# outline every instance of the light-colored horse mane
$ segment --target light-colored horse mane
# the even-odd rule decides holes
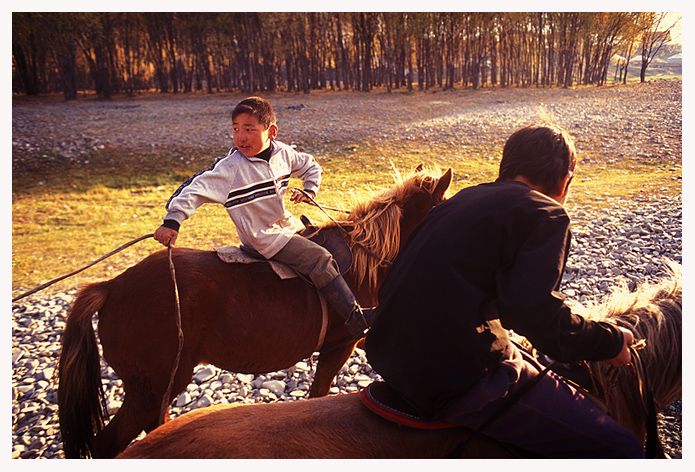
[[[404,177],[394,166],[393,177],[396,185],[364,201],[357,202],[350,211],[349,215],[337,223],[348,230],[350,237],[348,242],[353,254],[353,274],[358,285],[366,280],[372,288],[376,287],[378,270],[388,265],[387,261],[392,261],[400,250],[400,221],[402,214],[401,204],[417,191],[425,190],[431,194],[442,174],[439,168],[424,168],[420,166],[415,170]],[[375,255],[372,255],[361,249],[360,245],[368,249]],[[330,222],[321,226],[331,226]]]
[[[606,321],[631,330],[635,338],[632,366],[613,367],[602,362],[589,362],[589,368],[599,391],[605,394],[604,400],[612,417],[644,442],[647,434],[647,387],[651,391],[657,412],[662,410],[682,395],[682,364],[681,345],[683,290],[681,266],[674,261],[664,260],[672,276],[656,284],[644,283],[631,293],[624,281],[618,281],[616,289],[602,304],[589,308],[576,304],[572,304],[572,311],[590,320],[597,321]],[[534,349],[526,338],[515,336],[515,340],[530,350]],[[640,379],[636,375],[640,376],[646,390],[641,389]]]
[[[662,410],[682,395],[682,359],[681,350],[682,312],[682,270],[680,265],[670,260],[664,260],[672,276],[656,284],[644,283],[631,292],[623,280],[617,281],[616,287],[606,301],[597,306],[588,308],[578,304],[572,304],[572,311],[592,321],[605,321],[632,330],[635,339],[632,366],[613,367],[602,362],[589,362],[589,369],[599,392],[604,392],[604,400],[612,417],[644,442],[647,428],[646,421],[647,415],[646,390],[641,390],[639,374],[645,387],[651,390],[657,411]],[[518,337],[514,339],[529,349],[534,349],[525,338]]]
[[[633,361],[634,369],[627,366],[616,368],[600,362],[590,363],[592,374],[599,386],[607,395],[606,402],[614,419],[627,427],[640,439],[644,439],[646,432],[646,415],[645,392],[641,391],[635,372],[643,373],[646,377],[643,381],[652,392],[657,411],[661,410],[682,396],[682,271],[680,264],[665,260],[672,276],[657,284],[644,283],[631,293],[623,282],[607,301],[583,314],[588,320],[607,321],[631,330],[635,338]]]

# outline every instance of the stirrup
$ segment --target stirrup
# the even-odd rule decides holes
[[[366,318],[363,311],[356,301],[353,308],[344,323],[351,335],[355,339],[361,339],[364,335],[365,331],[371,327]]]

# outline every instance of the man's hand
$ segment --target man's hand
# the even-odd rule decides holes
[[[623,347],[619,355],[615,358],[602,361],[607,364],[617,367],[631,362],[631,355],[630,351],[628,347],[634,343],[634,338],[633,333],[629,330],[625,328],[621,327],[617,327],[623,334]]]
[[[153,236],[155,240],[156,240],[166,247],[170,245],[173,247],[178,235],[178,232],[170,228],[163,226],[159,226],[155,231]]]

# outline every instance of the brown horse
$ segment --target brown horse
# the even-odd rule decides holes
[[[441,458],[448,455],[472,434],[469,429],[461,427],[429,430],[404,427],[375,415],[362,404],[358,393],[290,402],[248,405],[218,405],[199,409],[181,416],[158,428],[123,452],[120,458]],[[682,375],[681,370],[682,285],[680,267],[674,264],[672,277],[657,286],[645,285],[634,294],[624,290],[614,294],[609,301],[593,310],[589,317],[610,321],[631,329],[635,334],[637,353],[633,361],[643,380],[648,379],[657,407],[667,406],[681,396]],[[590,365],[594,378],[606,392],[605,403],[616,419],[644,442],[646,437],[646,426],[642,420],[646,415],[645,397],[637,382],[631,365],[614,368],[599,362]],[[484,436],[479,436],[464,448],[462,457],[491,458],[515,457],[514,453],[504,445]]]
[[[159,425],[160,410],[169,384],[179,345],[176,321],[176,301],[166,250],[151,255],[112,280],[89,285],[81,290],[69,312],[63,337],[59,368],[58,402],[61,432],[66,457],[115,457],[143,430],[150,431]],[[168,404],[189,384],[195,365],[209,363],[233,372],[258,374],[287,368],[319,351],[319,359],[310,393],[311,398],[326,395],[334,378],[353,350],[354,345],[339,315],[329,308],[322,349],[317,346],[323,323],[321,303],[316,289],[298,278],[281,280],[267,263],[238,264],[222,262],[216,252],[177,248],[172,251],[180,303],[181,326],[184,340]],[[444,199],[452,177],[451,169],[444,173],[426,171],[420,166],[405,179],[396,173],[397,186],[369,200],[357,204],[340,224],[351,235],[346,240],[353,253],[353,265],[344,276],[362,307],[376,305],[377,290],[388,269],[387,261],[393,259],[406,239],[430,208]],[[98,329],[104,358],[122,380],[125,394],[122,406],[105,427],[98,348],[91,322],[94,312],[98,312]],[[356,242],[378,257],[369,256]]]

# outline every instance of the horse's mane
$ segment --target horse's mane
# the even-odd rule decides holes
[[[631,293],[623,282],[607,301],[583,314],[588,319],[599,321],[608,321],[631,330],[635,336],[635,354],[631,362],[635,367],[634,371],[628,367],[615,368],[601,362],[591,363],[592,375],[606,395],[606,401],[614,418],[623,425],[633,425],[630,429],[643,440],[645,431],[644,412],[636,412],[635,408],[640,406],[646,411],[645,399],[633,371],[642,372],[653,394],[657,410],[663,409],[682,395],[682,358],[681,349],[682,319],[682,270],[679,264],[666,260],[671,277],[657,284],[644,283]]]
[[[353,274],[358,285],[367,280],[371,288],[376,287],[379,268],[388,266],[386,261],[392,261],[400,250],[400,221],[402,214],[401,204],[407,200],[413,193],[423,190],[432,193],[442,172],[437,168],[426,169],[421,166],[404,177],[394,166],[393,178],[397,185],[380,193],[372,195],[370,199],[356,202],[348,216],[336,222],[346,229],[350,236],[348,243],[353,253]],[[360,248],[360,245],[371,251],[372,255]],[[321,226],[332,226],[331,222]]]
[[[672,276],[657,284],[643,283],[632,293],[623,280],[619,280],[616,287],[608,299],[598,306],[588,308],[578,304],[572,304],[572,311],[592,321],[606,321],[633,331],[635,341],[632,362],[633,368],[629,366],[613,367],[602,362],[590,362],[589,367],[599,394],[605,402],[612,417],[644,442],[647,429],[647,408],[646,387],[651,391],[657,411],[661,410],[682,395],[682,357],[681,352],[682,312],[682,270],[680,265],[670,260],[664,260]],[[514,334],[514,339],[532,352],[534,346],[525,338]]]

